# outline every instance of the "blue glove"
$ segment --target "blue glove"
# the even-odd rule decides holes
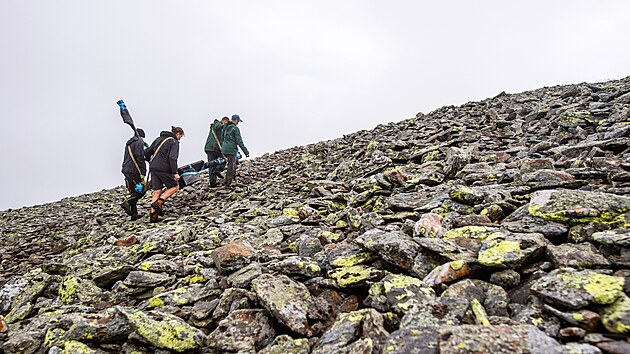
[[[136,183],[135,188],[136,193],[140,193],[142,192],[144,187],[143,186],[142,184],[137,184]]]
[[[117,100],[117,103],[120,107],[121,110],[126,110],[127,108],[123,100],[119,100],[118,102]]]
[[[237,152],[237,159],[241,159],[242,158],[242,154],[239,152]]]

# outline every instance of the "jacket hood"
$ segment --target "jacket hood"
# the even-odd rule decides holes
[[[126,145],[129,145],[136,141],[139,141],[139,138],[136,136],[135,136],[131,138],[126,142]]]

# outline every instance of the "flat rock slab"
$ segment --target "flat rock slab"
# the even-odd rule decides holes
[[[563,268],[570,267],[579,269],[590,268],[605,268],[610,267],[610,263],[591,243],[584,243],[580,244],[562,244],[557,246],[549,245],[546,250],[548,258],[549,258],[556,268]]]
[[[532,292],[551,305],[575,310],[580,309],[592,304],[606,305],[613,304],[622,293],[625,281],[623,277],[605,275],[588,270],[580,271],[576,271],[569,268],[555,271],[535,281],[531,288]]]
[[[593,233],[590,238],[594,242],[602,244],[608,246],[616,246],[630,248],[630,229],[612,229],[614,230],[609,230],[598,232]]]
[[[529,234],[511,234],[503,236],[494,237],[490,237],[482,243],[478,256],[479,263],[485,266],[503,268],[521,268],[543,253],[548,243],[542,234],[533,233]]]
[[[606,193],[575,190],[557,189],[559,190],[548,190],[538,191],[533,194],[528,209],[530,214],[546,220],[559,222],[565,224],[584,224],[595,221],[604,222],[610,222],[622,214],[630,210],[630,197]]]
[[[144,338],[150,344],[158,348],[172,350],[178,352],[183,352],[189,350],[196,349],[204,345],[206,338],[202,331],[189,325],[182,319],[173,315],[156,312],[147,312],[123,309],[118,309],[128,320],[138,335]]]
[[[284,275],[263,274],[252,282],[252,287],[264,307],[277,319],[283,324],[293,331],[302,335],[306,335],[311,334],[308,323],[307,314],[313,300],[310,293],[304,284],[299,283]]]
[[[462,325],[460,326],[449,326],[441,327],[438,332],[438,345],[439,353],[443,354],[470,353],[491,353],[495,354],[530,353],[561,354],[564,353],[562,346],[552,338],[548,336],[533,325],[513,326],[501,325],[491,326],[469,325]]]

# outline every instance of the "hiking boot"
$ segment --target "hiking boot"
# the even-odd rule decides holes
[[[135,221],[142,218],[144,216],[137,214],[135,215],[131,215],[131,221]]]
[[[150,214],[150,223],[157,223],[162,221],[162,220],[159,216],[157,212],[155,212]]]
[[[157,202],[151,203],[151,206],[159,216],[163,216],[164,214],[164,210],[163,208],[164,200],[160,198],[156,201]]]
[[[132,216],[133,214],[131,208],[131,207],[127,201],[124,202],[120,204],[121,208],[125,211],[127,215]]]

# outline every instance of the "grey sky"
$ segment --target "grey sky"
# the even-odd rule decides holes
[[[181,141],[180,165],[206,158],[202,148],[212,119],[237,113],[245,120],[239,126],[251,156],[334,138],[382,123],[397,121],[447,105],[456,105],[493,96],[502,91],[519,92],[548,85],[600,81],[625,77],[630,74],[630,26],[627,20],[629,1],[470,1],[168,1],[0,0],[0,104],[4,136],[0,141],[1,185],[0,210],[44,203],[122,184],[121,166],[124,144],[132,132],[122,123],[115,101],[124,98],[137,125],[146,131],[149,142],[172,125],[182,126],[187,134]]]

